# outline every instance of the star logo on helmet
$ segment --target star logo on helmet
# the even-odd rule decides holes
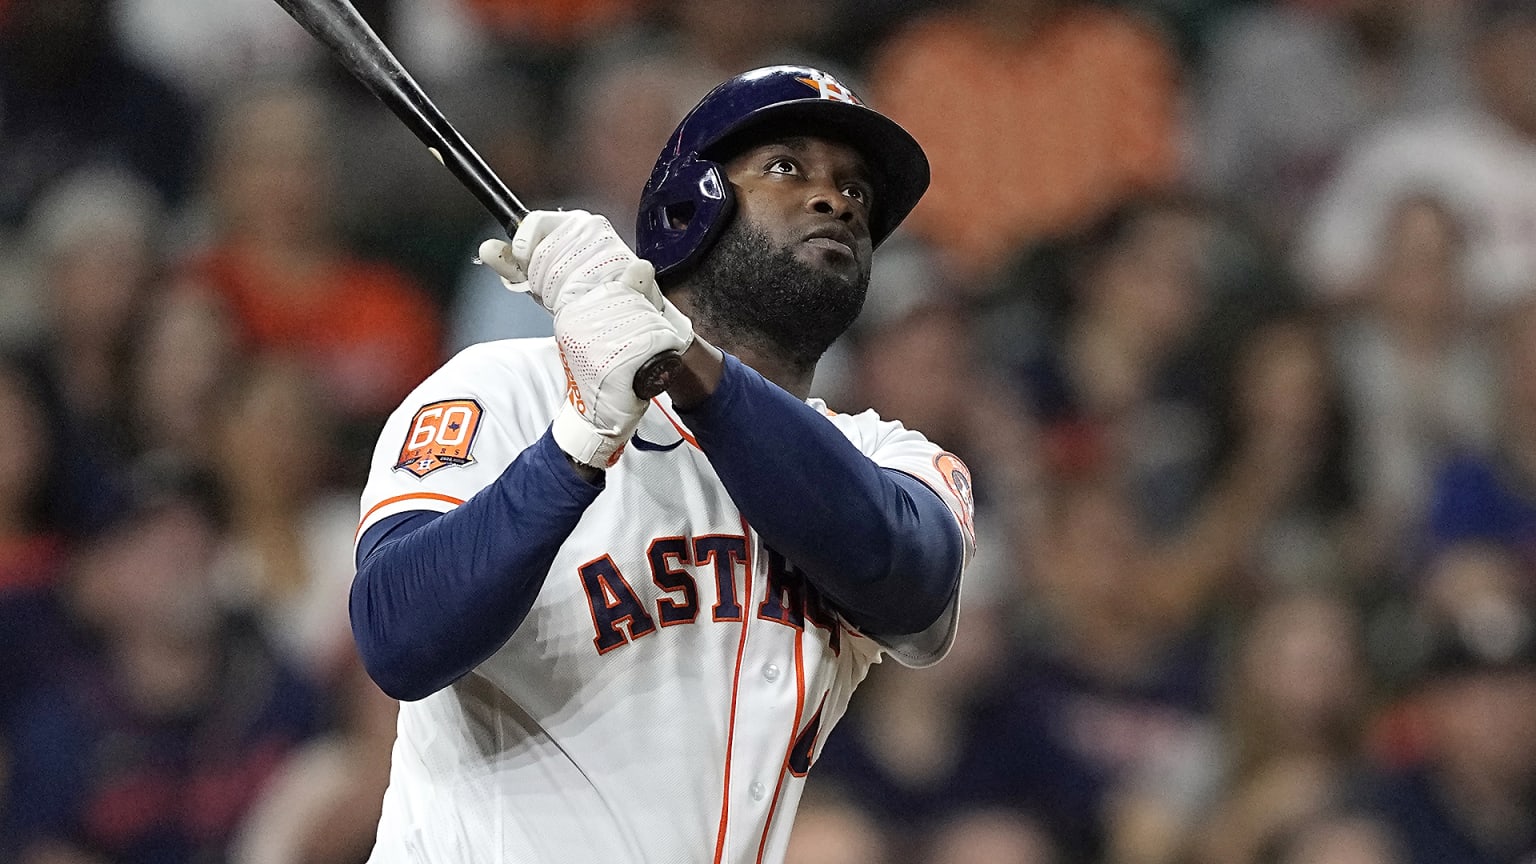
[[[847,88],[839,82],[829,76],[821,76],[819,77],[797,77],[796,80],[818,91],[819,98],[859,105],[863,103]]]

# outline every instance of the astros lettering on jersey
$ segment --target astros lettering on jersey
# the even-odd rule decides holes
[[[606,486],[562,547],[527,618],[501,649],[460,681],[420,701],[403,703],[374,862],[780,862],[807,773],[866,670],[886,651],[911,667],[937,662],[954,637],[958,597],[928,632],[879,643],[846,623],[792,564],[759,542],[664,394],[651,404],[623,458],[606,474]],[[452,509],[487,485],[545,432],[566,393],[553,339],[523,339],[472,345],[419,386],[387,422],[374,455],[358,533],[396,512]],[[920,478],[944,499],[962,526],[969,559],[973,545],[969,474],[961,462],[917,433],[873,414],[834,415],[812,401],[873,462]]]

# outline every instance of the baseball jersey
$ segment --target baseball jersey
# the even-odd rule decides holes
[[[807,772],[857,684],[886,651],[911,667],[937,662],[954,637],[958,596],[924,633],[893,639],[871,639],[844,620],[792,564],[763,544],[744,520],[665,394],[652,402],[622,458],[607,473],[605,486],[561,547],[527,616],[500,649],[457,682],[423,699],[402,704],[373,862],[627,862],[780,862]],[[468,347],[421,384],[384,425],[363,496],[359,537],[382,518],[413,510],[448,511],[494,481],[519,454],[542,436],[565,398],[566,381],[552,338],[503,340]],[[811,400],[858,449],[878,464],[915,476],[937,492],[960,523],[969,560],[974,545],[969,477],[963,463],[919,434],[873,414],[835,415]]]

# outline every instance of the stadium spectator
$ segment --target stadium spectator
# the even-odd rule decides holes
[[[315,76],[327,61],[319,44],[273,3],[252,3],[235,0],[202,0],[194,5],[171,0],[115,0],[100,5],[110,9],[114,34],[126,55],[170,82],[204,108],[212,106],[230,92],[253,80]]]
[[[1519,864],[1536,855],[1536,629],[1530,607],[1511,592],[1471,607],[1451,610],[1430,606],[1426,656],[1421,661],[1418,680],[1411,696],[1423,731],[1422,753],[1402,767],[1391,766],[1366,787],[1365,800],[1403,838],[1411,864]]]
[[[239,343],[250,353],[288,353],[300,359],[342,422],[373,427],[439,362],[438,311],[423,291],[390,263],[359,259],[340,242],[333,219],[331,135],[326,104],[318,91],[302,88],[275,88],[246,93],[224,105],[212,132],[207,164],[213,234],[185,265],[184,280],[216,297],[230,313]]]
[[[194,465],[207,470],[213,465],[212,408],[224,380],[243,359],[238,351],[227,310],[217,298],[202,292],[172,286],[152,299],[144,310],[128,354],[125,400],[126,427],[132,437],[128,449],[130,463],[162,461],[169,464]]]
[[[921,864],[970,864],[975,861],[990,864],[1054,864],[1061,860],[1051,838],[1035,820],[1019,813],[996,810],[979,809],[955,815],[939,828],[927,843],[925,857],[919,859]]]
[[[1153,536],[1183,550],[1170,581],[1200,595],[1255,553],[1250,547],[1283,507],[1298,505],[1299,484],[1316,476],[1333,432],[1328,370],[1303,326],[1257,326],[1275,313],[1254,302],[1236,314],[1212,275],[1217,220],[1196,200],[1172,196],[1141,199],[1121,208],[1063,250],[1056,277],[1029,285],[1032,324],[1014,333],[1012,349],[999,349],[999,356],[1016,371],[1041,433],[1043,461],[1071,467],[1110,465],[1122,473],[1138,517]],[[1226,323],[1237,334],[1229,347],[1215,337],[1218,310],[1231,319],[1256,318],[1243,326]]]
[[[44,361],[71,418],[72,437],[82,440],[80,449],[111,465],[129,457],[133,439],[127,407],[129,353],[162,286],[166,253],[164,205],[142,179],[118,169],[93,165],[62,178],[36,204],[29,215],[25,232],[38,265],[32,278],[31,297],[38,310],[36,330],[24,340]]]
[[[1287,248],[1308,205],[1335,167],[1342,151],[1359,135],[1392,118],[1457,104],[1469,95],[1457,12],[1463,4],[1404,2],[1400,0],[1282,0],[1234,6],[1212,26],[1191,92],[1197,106],[1196,143],[1190,152],[1189,174],[1196,184],[1240,213],[1277,247]]]
[[[366,861],[376,834],[383,796],[387,784],[399,705],[374,685],[356,654],[329,672],[330,690],[339,719],[335,727],[297,747],[254,801],[229,847],[229,864],[356,864]]]
[[[314,690],[280,663],[249,629],[219,615],[212,601],[207,569],[218,538],[210,510],[196,486],[162,474],[154,488],[143,488],[121,520],[84,550],[71,573],[70,606],[77,622],[94,634],[94,650],[53,662],[49,683],[17,710],[9,827],[21,864],[107,860],[127,864],[219,859],[247,808],[292,748],[318,730],[319,708]]]
[[[125,56],[110,29],[111,4],[89,0],[10,0],[0,21],[0,167],[0,228],[15,228],[46,188],[74,169],[87,164],[113,163],[146,179],[169,204],[179,204],[192,191],[195,147],[200,118],[183,94]]]
[[[555,151],[572,155],[548,161],[545,190],[570,206],[601,213],[624,214],[638,212],[639,198],[657,156],[648,142],[667,139],[679,118],[715,83],[715,79],[699,76],[688,63],[667,52],[659,56],[621,52],[616,56],[600,56],[581,66],[567,86],[566,101],[572,112],[554,145]],[[498,276],[487,267],[466,263],[455,291],[448,345],[453,352],[480,341],[527,336],[547,336],[553,332],[551,315],[530,297],[510,294]],[[615,229],[622,237],[632,239],[635,225],[615,215]],[[616,126],[629,130],[625,135],[606,134]],[[465,249],[464,261],[470,262],[472,249]]]
[[[841,788],[823,781],[808,786],[802,800],[783,864],[893,864],[902,860],[875,819],[857,799]]]
[[[1221,709],[1215,737],[1202,740],[1204,746],[1181,754],[1182,764],[1145,778],[1136,803],[1164,818],[1183,816],[1189,846],[1181,851],[1209,864],[1260,864],[1266,848],[1326,812],[1331,803],[1342,801],[1352,779],[1363,767],[1366,718],[1373,696],[1365,654],[1364,622],[1345,594],[1307,589],[1277,594],[1242,618],[1238,638],[1222,677]],[[1168,775],[1183,783],[1167,783]]]
[[[716,79],[752,68],[783,63],[805,63],[833,74],[862,95],[866,90],[863,77],[822,55],[820,40],[831,31],[837,10],[836,5],[809,0],[701,0],[685,4],[661,4],[656,8],[664,22],[665,37],[682,59],[680,67]]]
[[[866,698],[833,729],[816,760],[811,788],[825,782],[864,795],[869,817],[898,850],[914,851],[947,819],[968,811],[978,800],[975,771],[996,757],[989,748],[1011,732],[1008,728],[986,726],[997,714],[986,709],[1010,687],[1005,677],[1009,639],[1001,598],[984,596],[967,600],[962,615],[967,619],[943,668],[910,670],[881,666],[871,670]]]
[[[1197,733],[1210,706],[1211,645],[1180,597],[1175,603],[1165,597],[1166,561],[1138,522],[1124,484],[1103,468],[1054,479],[1027,572],[1021,574],[1026,592],[1019,603],[1024,650],[1004,668],[996,699],[982,701],[968,714],[975,733],[960,774],[968,803],[999,806],[1032,815],[1078,860],[1094,861],[1106,850],[1112,793],[1121,783],[1145,770],[1154,757]]]
[[[899,417],[912,428],[924,428],[931,439],[956,452],[965,452],[968,466],[978,475],[989,478],[986,487],[975,490],[979,509],[988,511],[987,518],[1007,518],[1007,509],[1024,506],[1034,493],[1034,432],[1025,406],[1000,373],[985,363],[973,338],[972,319],[960,305],[936,298],[913,303],[906,311],[860,325],[852,352],[852,369],[846,393],[831,403],[850,409],[872,407],[883,416]]]
[[[1214,396],[1209,366],[1194,348],[1216,299],[1208,274],[1212,220],[1198,202],[1171,195],[1129,201],[1064,247],[1058,278],[1025,284],[1031,325],[996,334],[996,360],[1015,370],[1051,457],[1072,463],[1108,459],[1126,467],[1144,513],[1166,531],[1187,517],[1215,455]]]
[[[1429,195],[1445,203],[1465,229],[1467,248],[1467,292],[1473,313],[1488,317],[1512,302],[1530,297],[1536,286],[1536,102],[1536,5],[1532,0],[1477,0],[1473,17],[1472,59],[1477,99],[1470,103],[1393,121],[1363,136],[1350,147],[1307,216],[1298,250],[1298,269],[1312,280],[1327,303],[1356,303],[1393,216],[1393,208],[1411,195]]]
[[[1309,312],[1277,314],[1243,333],[1225,370],[1221,441],[1216,457],[1225,482],[1207,493],[1207,499],[1248,511],[1227,525],[1240,536],[1251,536],[1251,548],[1234,559],[1243,576],[1226,593],[1229,600],[1275,588],[1336,584],[1341,580],[1364,578],[1357,545],[1356,494],[1343,466],[1353,437],[1352,421],[1346,413],[1323,327]]]
[[[1178,57],[1160,32],[1131,12],[1077,0],[972,0],[955,6],[941,5],[895,33],[871,54],[869,98],[879,109],[907,127],[927,149],[933,162],[933,185],[907,222],[908,229],[940,249],[958,287],[979,292],[1025,243],[1082,229],[1133,195],[1169,186],[1176,177],[1182,121]]]
[[[1402,843],[1390,826],[1371,814],[1345,808],[1339,808],[1315,817],[1292,829],[1267,847],[1261,860],[1266,864],[1383,864],[1408,864],[1409,859]]]
[[[329,682],[356,662],[347,611],[347,598],[354,569],[351,545],[358,518],[356,494],[340,491],[334,419],[300,364],[275,356],[258,357],[229,376],[211,414],[215,469],[225,503],[228,527],[213,569],[219,600],[231,610],[253,621],[286,662],[316,681]],[[270,443],[275,429],[295,444],[295,459],[275,453]]]
[[[1464,235],[1454,216],[1434,199],[1413,196],[1397,206],[1360,304],[1347,315],[1336,317],[1332,341],[1345,398],[1357,431],[1348,460],[1360,497],[1367,530],[1358,539],[1371,550],[1370,557],[1399,570],[1409,563],[1404,557],[1406,535],[1425,523],[1436,467],[1453,452],[1482,450],[1491,443],[1494,427],[1494,362],[1483,334],[1468,318],[1463,288]]]
[[[1487,448],[1459,450],[1435,465],[1428,512],[1428,551],[1479,540],[1515,549],[1527,570],[1536,565],[1536,495],[1531,492],[1532,478],[1536,478],[1536,301],[1509,312],[1504,318],[1493,342],[1498,359],[1494,392],[1499,409],[1493,423],[1493,440]]]

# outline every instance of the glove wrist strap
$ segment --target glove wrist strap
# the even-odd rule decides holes
[[[553,421],[551,432],[556,444],[576,462],[604,471],[616,463],[628,441],[628,433],[624,430],[609,431],[597,428],[573,407],[568,404],[562,408]]]

